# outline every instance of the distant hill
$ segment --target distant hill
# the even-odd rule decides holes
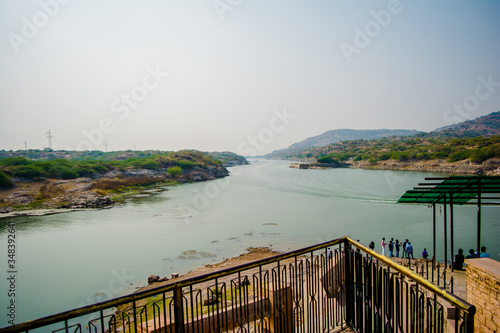
[[[408,136],[420,133],[419,131],[413,130],[391,129],[360,130],[350,129],[337,129],[328,131],[320,135],[308,138],[300,142],[291,145],[287,149],[303,149],[313,147],[319,147],[338,142],[348,140],[355,140],[362,139],[367,140],[376,139],[389,136]]]
[[[500,111],[471,120],[467,120],[463,122],[436,129],[436,130],[429,133],[429,136],[434,137],[438,136],[451,137],[476,137],[478,136],[487,137],[495,135],[500,135]]]
[[[377,139],[385,137],[395,136],[402,137],[415,135],[423,132],[421,132],[414,130],[392,129],[357,130],[355,129],[337,129],[325,132],[320,135],[311,137],[287,147],[289,148],[274,151],[266,156],[266,158],[280,158],[285,154],[287,155],[292,152],[296,152],[310,148],[320,147],[339,142],[349,140],[360,140],[358,139],[368,140]]]
[[[363,130],[341,129],[328,131],[320,135],[312,137],[297,143],[293,144],[286,149],[276,150],[266,156],[266,158],[273,159],[286,159],[291,160],[314,161],[319,157],[338,150],[342,145],[337,143],[345,143],[350,141],[363,140],[394,141],[405,141],[412,142],[413,139],[423,140],[438,139],[466,138],[483,137],[491,137],[500,135],[500,110],[485,116],[440,128],[428,133],[414,130],[390,130],[386,129],[372,130]],[[356,145],[360,144],[363,146],[366,144],[362,143],[350,143]]]

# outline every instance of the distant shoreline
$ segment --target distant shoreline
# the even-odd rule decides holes
[[[446,173],[461,175],[481,175],[496,176],[500,175],[500,159],[493,158],[486,161],[481,164],[470,163],[469,160],[464,160],[456,162],[449,162],[440,159],[414,162],[400,162],[392,160],[384,161],[379,161],[372,164],[365,161],[356,162],[351,166],[355,168],[384,170],[407,171],[423,172]]]
[[[481,164],[470,163],[469,160],[465,160],[451,163],[444,160],[433,160],[413,162],[400,162],[392,160],[382,161],[371,163],[367,161],[362,161],[347,163],[340,165],[336,165],[316,163],[291,163],[289,168],[304,169],[326,169],[346,167],[362,169],[384,170],[403,171],[428,172],[441,173],[447,173],[461,175],[477,175],[500,176],[500,159],[493,158],[486,161]]]

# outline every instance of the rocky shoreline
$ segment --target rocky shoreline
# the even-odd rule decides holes
[[[166,170],[150,170],[144,169],[120,171],[111,171],[97,178],[80,178],[69,180],[46,179],[38,182],[29,182],[21,180],[14,181],[15,188],[0,191],[0,218],[24,215],[33,215],[38,216],[85,209],[92,209],[109,207],[118,202],[122,202],[131,197],[149,195],[165,190],[169,185],[212,180],[229,176],[229,172],[224,166],[196,166],[191,169],[185,171],[179,176],[170,176]],[[112,191],[103,189],[98,186],[103,183],[112,183],[124,184],[122,188]]]
[[[393,160],[379,161],[372,163],[365,161],[349,162],[337,165],[322,164],[306,162],[300,163],[294,163],[290,164],[290,168],[303,169],[329,169],[333,168],[346,167],[363,169],[386,170],[406,171],[427,172],[441,173],[461,175],[475,175],[500,176],[500,159],[492,158],[480,164],[471,163],[468,159],[456,162],[448,162],[444,159],[440,159],[423,161],[401,162]]]
[[[424,172],[447,173],[461,175],[475,175],[500,176],[500,159],[493,158],[486,161],[481,164],[475,164],[467,160],[450,163],[445,160],[432,160],[416,162],[400,162],[391,160],[385,161],[379,161],[373,164],[365,161],[356,162],[351,166],[357,168],[370,169],[387,170],[410,171]]]

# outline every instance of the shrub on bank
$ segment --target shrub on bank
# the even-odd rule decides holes
[[[17,157],[10,157],[2,159],[0,161],[1,164],[7,166],[13,166],[26,165],[30,164],[31,161],[23,157],[19,156]]]
[[[13,177],[18,178],[22,178],[26,179],[33,180],[36,178],[43,177],[45,176],[43,169],[37,166],[27,165],[21,165],[12,168],[12,173]]]
[[[175,167],[170,167],[167,169],[167,173],[171,176],[174,177],[181,174],[182,172],[182,168],[178,166],[173,166]]]
[[[1,171],[0,172],[0,189],[8,189],[14,187],[13,183],[11,181],[7,175]]]

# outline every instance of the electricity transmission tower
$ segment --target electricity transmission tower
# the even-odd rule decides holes
[[[47,131],[48,144],[48,148],[51,149],[52,149],[52,140],[53,136],[51,134],[51,130],[49,129],[48,133]]]

